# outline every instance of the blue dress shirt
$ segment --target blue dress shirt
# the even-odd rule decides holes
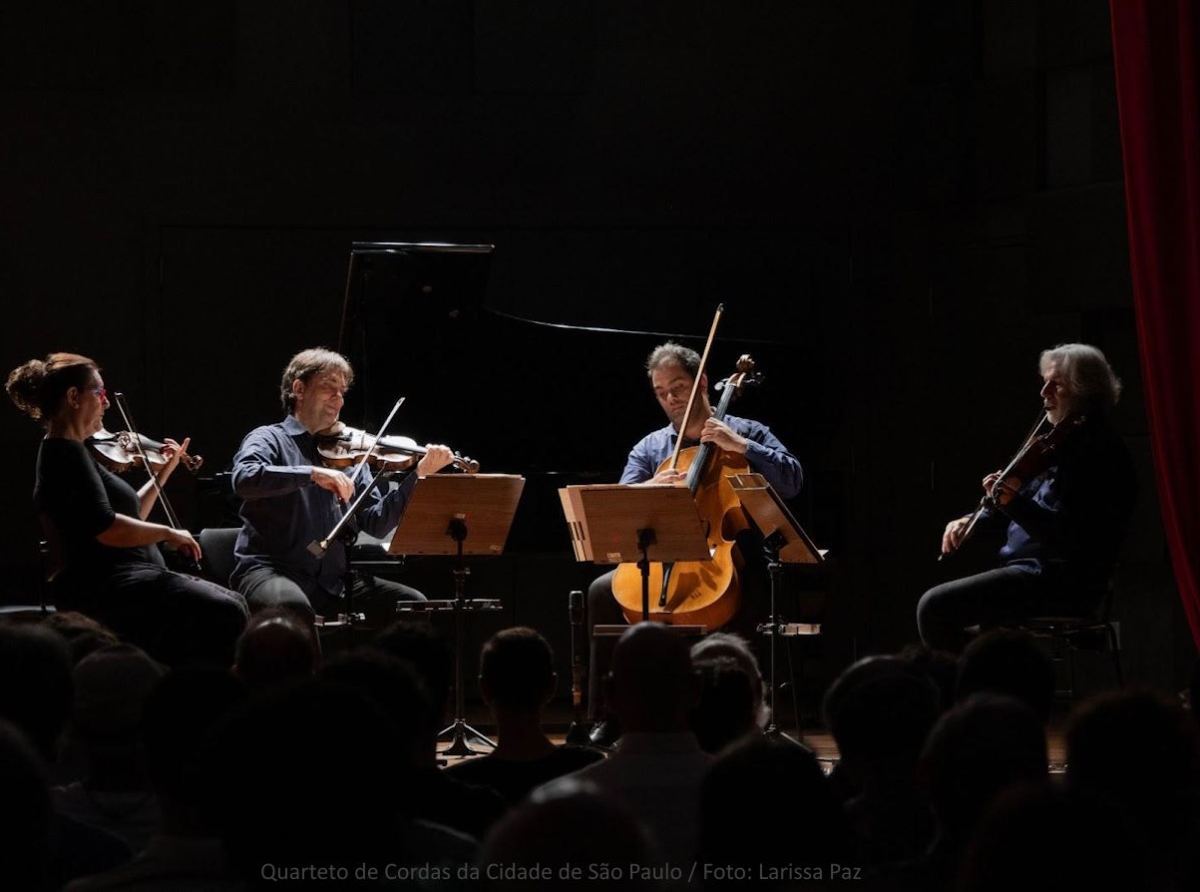
[[[804,476],[801,464],[771,432],[769,428],[755,421],[726,415],[724,421],[731,429],[749,441],[745,456],[752,471],[761,474],[782,498],[792,498],[802,489]],[[672,455],[678,435],[673,425],[669,424],[643,438],[630,452],[620,483],[626,484],[645,482],[655,475],[660,464]],[[698,441],[684,440],[684,447],[700,445]]]
[[[312,466],[320,464],[315,439],[293,415],[282,422],[257,428],[246,436],[233,460],[233,482],[235,493],[244,500],[240,512],[243,523],[235,548],[236,565],[230,583],[235,588],[249,570],[264,567],[292,579],[310,598],[318,590],[335,597],[341,597],[346,561],[345,547],[341,541],[332,541],[321,559],[308,552],[309,543],[325,539],[344,513],[336,496],[311,481]],[[382,539],[398,525],[418,478],[411,472],[398,487],[389,491],[386,485],[372,487],[354,518],[360,529]],[[356,482],[356,497],[367,487],[373,473],[364,468]]]

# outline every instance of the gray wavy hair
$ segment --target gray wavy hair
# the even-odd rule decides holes
[[[1051,364],[1055,365],[1068,391],[1074,399],[1080,401],[1090,410],[1107,410],[1118,402],[1123,384],[1113,371],[1102,351],[1093,346],[1080,343],[1066,343],[1044,351],[1039,359],[1039,370],[1044,375]]]

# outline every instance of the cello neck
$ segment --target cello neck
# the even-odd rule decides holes
[[[690,492],[695,495],[701,482],[705,475],[707,466],[713,451],[711,444],[701,443],[698,449],[696,456],[689,469],[686,481]],[[727,385],[723,390],[717,406],[710,417],[724,421],[737,388]]]

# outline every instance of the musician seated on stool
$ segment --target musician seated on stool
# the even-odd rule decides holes
[[[991,626],[1038,615],[1088,616],[1097,608],[1106,591],[1135,504],[1136,482],[1130,453],[1108,417],[1119,397],[1121,385],[1101,351],[1087,344],[1064,344],[1041,353],[1039,368],[1044,383],[1041,392],[1047,419],[1052,425],[1068,424],[1066,435],[1047,457],[1048,465],[1030,480],[1000,479],[1001,472],[990,474],[983,481],[987,501],[980,522],[991,526],[1007,522],[1007,541],[999,554],[1001,567],[934,587],[921,596],[916,619],[923,642],[932,647],[957,652],[967,643],[966,627],[976,624]],[[970,516],[952,520],[944,531],[942,551],[949,554],[959,546]]]
[[[340,540],[329,541],[322,557],[310,552],[309,545],[326,539],[354,499],[368,487],[373,474],[365,468],[352,483],[351,470],[322,467],[314,434],[336,424],[354,373],[342,355],[319,347],[297,353],[287,364],[281,382],[281,399],[287,415],[282,422],[256,428],[246,436],[233,460],[233,488],[243,502],[240,512],[243,524],[235,546],[236,565],[230,582],[245,596],[252,610],[275,605],[291,609],[312,620],[315,614],[336,615],[344,610],[344,575],[347,564],[346,545]],[[453,461],[449,448],[430,444],[425,455],[397,489],[382,483],[371,488],[349,526],[383,539],[398,525],[419,476],[435,473]],[[409,586],[357,573],[353,583],[354,608],[385,620],[393,617],[398,600],[426,600],[422,594]]]
[[[169,570],[155,544],[166,543],[193,560],[200,556],[200,547],[188,531],[147,521],[160,492],[150,480],[138,490],[94,460],[85,443],[103,428],[103,415],[110,406],[98,364],[85,356],[61,352],[27,362],[10,373],[5,390],[22,412],[43,424],[46,433],[38,453],[34,502],[60,544],[64,566],[53,582],[59,609],[73,609],[104,623],[125,640],[138,645],[158,661],[174,665],[201,663],[229,666],[236,639],[246,624],[246,605],[239,594],[198,577]],[[160,487],[175,469],[189,441],[180,444],[168,439],[163,453],[168,462],[156,475]]]
[[[620,480],[624,484],[685,484],[685,475],[674,469],[658,469],[673,454],[681,428],[684,447],[708,443],[723,450],[745,456],[751,471],[761,474],[782,498],[792,498],[803,486],[803,471],[800,463],[766,426],[752,420],[727,415],[723,421],[715,418],[709,401],[707,373],[701,373],[696,399],[686,423],[683,416],[702,360],[697,351],[669,342],[654,349],[647,360],[646,369],[656,398],[669,420],[668,425],[647,435],[632,448]],[[598,624],[624,623],[624,616],[612,593],[613,571],[597,578],[588,590],[588,633]],[[591,641],[588,689],[589,717],[594,721],[603,717],[600,682],[612,646],[598,648],[595,638],[588,634]],[[594,729],[593,742],[604,743],[609,728]]]

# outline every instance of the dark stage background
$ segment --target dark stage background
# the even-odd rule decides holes
[[[59,348],[99,359],[110,389],[127,393],[147,434],[191,437],[213,472],[224,467],[247,429],[280,416],[276,391],[282,365],[297,348],[337,342],[350,242],[357,240],[447,241],[496,245],[482,304],[460,314],[438,298],[392,306],[366,377],[377,398],[409,397],[397,429],[421,440],[446,441],[496,470],[530,477],[509,556],[475,568],[472,594],[504,597],[507,610],[476,633],[515,621],[537,624],[556,643],[566,684],[566,591],[586,585],[594,570],[574,564],[553,491],[560,483],[615,480],[630,444],[662,421],[639,364],[660,337],[561,331],[521,320],[703,337],[717,302],[728,307],[712,375],[728,375],[739,352],[755,353],[767,382],[734,411],[766,421],[804,462],[809,482],[794,512],[837,562],[825,581],[827,642],[807,667],[816,687],[852,658],[915,639],[914,604],[928,584],[987,563],[992,549],[983,543],[954,570],[934,562],[943,523],[974,506],[981,477],[1015,449],[1038,408],[1037,352],[1066,339],[1101,345],[1128,385],[1117,418],[1138,461],[1144,494],[1121,568],[1117,601],[1129,677],[1181,688],[1193,654],[1164,554],[1137,366],[1107,5],[1099,0],[605,3],[555,0],[146,3],[48,2],[0,13],[1,211],[6,222],[0,285],[8,318],[0,333],[4,369]],[[30,494],[39,431],[10,408],[0,442],[5,463],[1,555],[7,601],[36,598],[38,570]],[[219,522],[225,505],[178,473],[171,493],[192,528]],[[408,576],[434,596],[450,594],[448,567],[412,560]]]

